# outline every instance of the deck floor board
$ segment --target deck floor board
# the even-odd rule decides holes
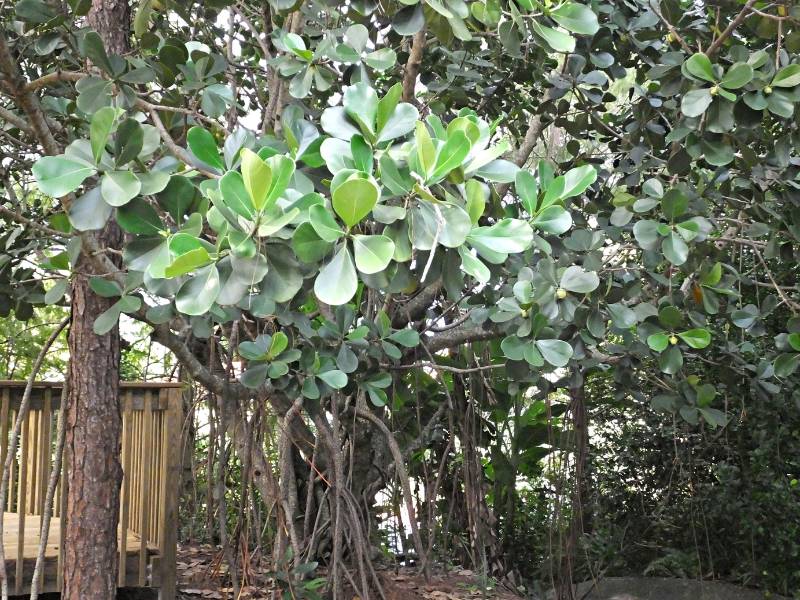
[[[15,560],[17,556],[19,535],[19,514],[5,512],[3,519],[3,543],[6,560]],[[25,559],[35,559],[38,551],[41,517],[37,515],[25,515],[23,553]],[[50,522],[48,541],[45,551],[45,558],[58,557],[58,547],[60,536],[61,523],[60,518],[53,517]],[[129,529],[126,538],[126,548],[129,555],[139,554],[141,547],[141,537]]]

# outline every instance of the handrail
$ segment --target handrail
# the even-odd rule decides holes
[[[120,492],[119,565],[119,586],[161,587],[161,599],[174,598],[178,487],[174,483],[180,476],[183,384],[174,382],[120,382],[120,402],[123,422],[120,459],[124,475]],[[55,415],[61,407],[60,394],[54,393],[63,387],[63,382],[36,382],[33,387],[29,413],[23,425],[23,435],[16,459],[12,463],[8,504],[3,509],[6,513],[4,527],[17,526],[16,539],[11,533],[6,543],[15,545],[6,557],[18,563],[8,572],[14,574],[14,593],[23,593],[29,581],[23,581],[28,569],[27,546],[31,544],[31,526],[34,522],[38,532],[44,507],[43,489],[52,467],[55,450]],[[8,446],[8,433],[17,413],[26,382],[0,380],[0,455],[4,456]],[[51,552],[51,569],[45,575],[42,591],[59,591],[63,561],[63,529],[48,538],[48,548],[58,546],[58,561]],[[53,509],[54,523],[66,512],[66,483],[62,477],[56,492]],[[68,468],[64,463],[62,473]]]

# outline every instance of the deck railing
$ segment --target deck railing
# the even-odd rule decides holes
[[[121,459],[123,471],[118,542],[120,587],[159,587],[162,600],[173,599],[175,594],[175,561],[182,419],[181,384],[159,382],[134,383],[121,383],[120,396],[123,417]],[[17,452],[11,466],[8,497],[4,512],[4,542],[10,590],[18,594],[28,591],[39,540],[46,493],[56,449],[56,423],[61,404],[62,383],[37,383],[32,392],[29,412],[23,423]],[[56,492],[43,576],[40,587],[42,591],[60,591],[61,586],[65,528],[60,520],[66,511],[65,477],[61,477]],[[26,383],[16,381],[0,381],[0,465],[4,464],[10,436]],[[62,474],[69,467],[64,460]]]

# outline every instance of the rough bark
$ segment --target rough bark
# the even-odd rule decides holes
[[[122,472],[120,461],[122,423],[119,394],[120,335],[118,325],[105,335],[96,335],[93,330],[94,320],[113,304],[114,300],[98,297],[89,286],[89,276],[97,271],[97,266],[83,252],[79,259],[72,291],[72,320],[69,337],[70,362],[68,375],[69,385],[66,419],[66,458],[68,466],[67,517],[62,598],[66,600],[106,600],[115,598],[117,586],[117,526],[119,515],[119,497]],[[99,33],[109,52],[121,54],[129,49],[130,9],[126,0],[93,0],[88,17],[89,24]],[[122,241],[121,231],[112,221],[102,232],[93,236],[101,248],[120,248]]]

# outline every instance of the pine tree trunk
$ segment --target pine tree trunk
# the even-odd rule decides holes
[[[99,297],[90,290],[88,276],[92,271],[92,263],[82,256],[78,262],[72,295],[72,319],[68,343],[70,356],[65,449],[68,468],[67,516],[62,599],[67,600],[110,600],[116,597],[118,567],[117,530],[122,472],[120,461],[122,419],[119,398],[120,335],[118,325],[101,337],[94,333],[93,324],[96,318],[111,306],[114,300]],[[129,49],[130,8],[125,0],[94,0],[88,16],[89,24],[100,34],[109,52],[120,54]],[[121,248],[122,235],[115,222],[111,222],[97,237],[102,247]]]

